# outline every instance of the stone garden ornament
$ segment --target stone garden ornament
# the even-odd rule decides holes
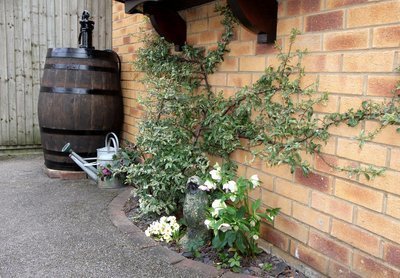
[[[182,245],[184,251],[192,251],[198,247],[204,245],[204,243],[209,237],[209,232],[207,228],[204,223],[206,219],[207,210],[208,206],[208,197],[207,193],[198,188],[204,183],[198,176],[193,176],[188,179],[187,184],[187,191],[183,206],[183,216],[187,226],[187,233],[180,241],[181,247]]]

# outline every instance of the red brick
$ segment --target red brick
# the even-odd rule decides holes
[[[188,25],[188,33],[195,33],[207,31],[209,29],[208,26],[208,19],[203,19],[195,21],[194,21],[189,24]],[[210,28],[210,30],[214,30],[214,28]]]
[[[341,123],[337,126],[331,126],[329,129],[330,134],[339,136],[344,137],[354,137],[359,135],[361,131],[361,126],[359,125],[355,127],[351,127],[349,126],[345,123]],[[342,110],[342,106],[340,109],[341,114],[342,113],[348,111],[345,109]],[[341,100],[341,105],[343,104],[343,97]]]
[[[292,50],[295,49],[307,50],[309,52],[308,53],[321,51],[322,50],[322,46],[321,40],[322,42],[322,38],[321,34],[305,33],[307,34],[299,35],[297,36],[295,41],[293,45],[292,46]],[[289,44],[290,46],[289,38],[286,38],[285,49],[286,52],[288,52]]]
[[[210,31],[210,30],[208,31],[199,33],[199,43],[202,44],[208,44],[217,42],[218,38],[218,33],[214,31]]]
[[[329,238],[317,232],[311,231],[309,236],[309,240],[308,245],[324,255],[329,257],[337,261],[347,265],[350,263],[350,258],[351,250],[347,247],[341,244],[337,243],[337,240]]]
[[[254,33],[241,26],[239,27],[240,35],[239,37],[241,41],[255,41],[257,37],[258,36]]]
[[[293,204],[293,214],[292,212],[293,217],[301,221],[322,231],[327,232],[328,232],[329,228],[329,220],[330,218],[326,215],[319,212],[313,209],[299,204],[295,202]]]
[[[328,75],[324,74],[325,75],[320,75],[319,84],[319,91],[325,91],[333,93],[347,94],[362,95],[363,92],[364,76],[360,75],[331,75],[333,74]]]
[[[321,31],[329,30],[342,29],[343,27],[343,11],[333,11],[335,12],[330,12],[316,15],[308,16],[306,18],[306,32],[310,32]]]
[[[377,189],[380,190],[395,194],[400,195],[399,177],[399,172],[395,171],[386,170],[383,175],[373,178],[375,179],[368,180],[362,175],[360,176],[359,181],[361,183]]]
[[[342,56],[338,54],[329,55],[325,54],[321,55],[308,55],[304,57],[303,61],[303,65],[305,69],[306,72],[338,72],[341,70]]]
[[[384,244],[384,255],[383,259],[390,264],[399,268],[400,266],[400,245],[396,245],[387,242],[387,243]]]
[[[393,269],[384,265],[377,260],[366,256],[360,253],[356,252],[353,257],[353,269],[359,273],[364,277],[385,278],[396,278],[400,276],[400,272]]]
[[[292,242],[290,250],[291,255],[308,265],[320,272],[326,274],[328,270],[328,267],[329,259],[317,252],[301,244],[294,242]]]
[[[329,33],[324,36],[324,50],[327,51],[345,50],[364,49],[368,47],[369,30],[362,30],[360,31],[349,31],[345,32]]]
[[[287,236],[286,236],[282,233],[274,229],[270,226],[264,223],[261,224],[261,229],[260,233],[261,237],[270,243],[284,251],[288,251],[289,244],[289,240]]]
[[[280,211],[285,214],[289,215],[291,214],[291,210],[292,204],[290,199],[281,196],[277,194],[271,192],[267,190],[262,190],[262,203],[272,208],[280,208]]]
[[[367,186],[361,186],[355,183],[347,181],[340,179],[336,179],[335,188],[335,195],[343,199],[357,204],[379,212],[381,212],[383,207],[383,193],[377,191],[366,187]]]
[[[394,52],[362,52],[358,53],[344,54],[343,59],[343,71],[346,72],[389,72],[393,71]]]
[[[224,73],[215,73],[211,75],[209,75],[208,80],[210,84],[210,85],[215,86],[226,86],[227,79],[227,75]]]
[[[399,78],[396,76],[369,76],[368,78],[368,82],[367,93],[368,95],[388,97],[394,96],[392,92],[395,87],[397,83]]]
[[[259,44],[257,43],[256,45],[255,54],[258,55],[274,54],[277,53],[277,49],[271,44]],[[279,45],[283,44],[280,42],[283,40],[278,40],[277,44],[278,43]]]
[[[345,6],[354,5],[362,3],[368,2],[368,0],[327,0],[326,6],[328,7],[326,8],[336,8]]]
[[[392,147],[391,152],[390,168],[396,170],[400,171],[400,148],[393,148]]]
[[[380,256],[380,241],[378,237],[371,234],[363,230],[353,226],[348,223],[343,222],[333,219],[332,224],[332,228],[331,235],[357,248],[375,256]]]
[[[268,166],[265,162],[262,166],[262,171],[271,175],[278,176],[276,177],[281,177],[288,180],[292,180],[293,179],[293,175],[290,171],[290,167],[287,165],[286,165],[272,166],[274,167]]]
[[[318,155],[316,156],[315,165],[315,169],[322,172],[340,177],[347,179],[357,180],[357,176],[350,176],[347,172],[336,170],[331,166],[333,165],[336,167],[359,167],[359,163],[345,159],[339,158],[337,156],[329,155]]]
[[[331,277],[350,278],[360,278],[362,277],[353,272],[347,267],[339,264],[333,261],[330,261],[329,270],[328,276]]]
[[[275,192],[276,192],[289,198],[295,200],[304,204],[308,204],[310,189],[306,187],[297,185],[291,182],[281,179],[276,179],[275,186]]]
[[[332,188],[329,179],[329,177],[323,176],[316,173],[309,173],[308,176],[304,176],[302,170],[298,168],[295,172],[295,181],[299,183],[309,187],[313,189],[319,190],[319,191],[327,193],[332,191]]]
[[[297,29],[301,31],[302,31],[302,21],[303,23],[302,17],[296,17],[292,18],[286,18],[284,19],[280,18],[278,19],[277,28],[277,34],[281,36],[290,34],[293,28]]]
[[[252,159],[253,155],[247,151],[241,150],[240,149],[235,151],[231,154],[230,159],[231,159],[235,161],[244,165],[248,165],[249,161]]]
[[[387,47],[399,47],[400,45],[400,26],[387,26],[383,27],[375,28],[373,32],[373,42],[372,44],[374,48]]]
[[[320,11],[321,7],[321,0],[288,0],[286,4],[286,14],[289,16],[304,14],[314,12]]]
[[[264,71],[266,66],[265,56],[251,56],[249,57],[241,57],[240,60],[240,68],[239,66],[240,71]]]
[[[386,214],[387,214],[393,217],[400,219],[400,197],[397,197],[393,195],[388,195],[387,199],[387,203]]]
[[[384,216],[381,214],[371,212],[365,209],[359,208],[357,215],[357,225],[372,232],[382,236],[383,237],[391,240],[395,242],[400,243],[400,221],[394,219],[389,217]]]
[[[376,144],[369,143],[365,143],[362,148],[359,147],[359,143],[354,140],[350,140],[342,138],[339,138],[338,141],[337,155],[345,158],[375,165],[380,166],[386,166],[386,155],[387,151],[386,148],[380,145]],[[370,154],[374,154],[373,156]]]
[[[223,62],[218,66],[218,71],[227,72],[234,71],[234,72],[238,71],[239,64],[238,59],[239,58],[229,57],[225,57]]]
[[[274,227],[280,231],[284,232],[286,234],[291,236],[297,240],[302,241],[300,242],[306,243],[308,239],[308,227],[298,222],[281,214],[276,217],[274,224]]]
[[[252,81],[252,74],[240,73],[234,74],[232,73],[228,75],[228,79],[227,84],[228,86],[237,87],[242,87],[251,85]]]
[[[400,1],[394,1],[383,3],[379,3],[357,7],[353,7],[348,11],[347,16],[347,27],[355,27],[377,25],[381,25],[400,21]]]
[[[187,43],[193,45],[201,44],[200,43],[200,37],[199,33],[195,33],[197,34],[188,34],[187,39]]]
[[[398,146],[400,146],[400,140],[393,140],[396,138],[400,135],[397,131],[398,126],[392,125],[388,125],[390,126],[387,126],[378,133],[371,141],[374,142],[381,143],[389,145]],[[380,123],[379,123],[375,121],[366,121],[365,124],[365,131],[368,135],[369,132],[373,132],[377,129],[381,127]]]
[[[232,42],[228,47],[230,51],[229,54],[229,56],[238,56],[251,55],[255,55],[255,53],[254,42],[250,41],[246,41],[242,42]]]
[[[65,180],[78,180],[87,179],[87,175],[85,172],[81,171],[70,171],[58,170],[50,169],[44,166],[43,168],[43,172],[50,178],[55,178]]]
[[[200,6],[186,10],[186,14],[187,18],[186,19],[188,22],[193,21],[197,19],[204,18],[206,18],[210,15],[208,14],[212,14],[212,8],[210,11],[208,5],[203,5],[201,6]]]
[[[214,30],[214,29],[223,28],[223,24],[222,26],[221,22],[223,18],[222,16],[217,16],[213,17],[210,17],[209,20],[209,29]]]
[[[314,191],[312,194],[312,207],[323,212],[331,215],[337,218],[344,220],[348,222],[352,222],[353,214],[353,206],[345,202],[331,196]]]

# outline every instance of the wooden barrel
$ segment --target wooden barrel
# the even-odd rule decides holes
[[[46,167],[58,170],[81,170],[65,153],[61,152],[62,147],[69,142],[73,150],[83,157],[96,157],[96,149],[104,146],[104,140],[107,133],[112,132],[119,134],[121,130],[123,117],[123,108],[120,81],[119,62],[117,54],[111,51],[103,51],[78,48],[49,48],[47,55],[40,90],[38,106],[39,123]]]

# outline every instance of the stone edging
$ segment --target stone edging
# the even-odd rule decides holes
[[[229,271],[219,270],[212,266],[188,259],[167,248],[163,247],[157,242],[150,238],[145,236],[143,232],[128,219],[125,214],[123,208],[130,196],[131,188],[128,188],[117,195],[111,202],[108,207],[109,216],[113,224],[122,232],[126,234],[139,249],[149,249],[175,267],[185,269],[192,269],[202,273],[207,277],[236,278],[249,278],[255,276],[251,276],[242,274],[237,274]]]

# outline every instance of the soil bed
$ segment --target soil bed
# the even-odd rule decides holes
[[[241,273],[261,277],[277,277],[281,278],[285,277],[306,278],[304,274],[289,265],[283,260],[265,252],[264,252],[253,258],[243,258],[241,264]],[[217,252],[209,245],[202,247],[199,251],[201,256],[193,257],[191,253],[184,253],[176,243],[172,243],[160,242],[160,244],[186,257],[203,263],[208,265],[212,265],[217,267],[220,262]],[[151,217],[137,218],[139,212],[136,198],[130,198],[123,208],[128,218],[138,227],[144,232],[152,222],[158,220],[160,217]],[[263,264],[267,264],[270,266],[268,270],[264,270],[259,266]]]

